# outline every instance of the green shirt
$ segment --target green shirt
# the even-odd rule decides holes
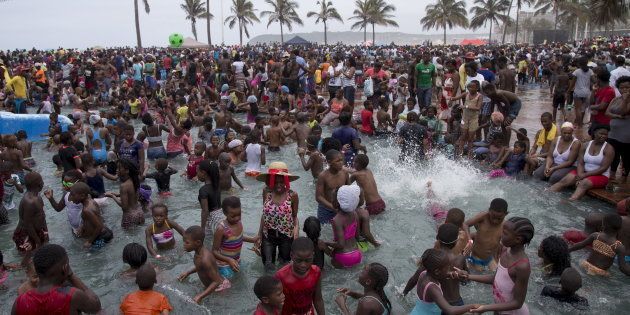
[[[432,87],[432,78],[435,76],[436,70],[435,66],[431,63],[427,64],[421,62],[416,65],[416,83],[417,87],[422,88],[428,88]]]

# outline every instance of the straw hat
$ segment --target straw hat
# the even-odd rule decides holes
[[[266,173],[262,173],[256,177],[257,180],[263,182],[268,183],[269,175],[273,175],[284,176],[288,181],[292,181],[297,180],[300,176],[290,174],[287,167],[286,163],[277,161],[278,162],[273,162],[269,165]]]

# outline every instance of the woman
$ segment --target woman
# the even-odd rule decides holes
[[[604,188],[608,185],[610,170],[610,166],[614,157],[614,151],[613,147],[607,144],[609,126],[598,126],[594,131],[594,140],[589,141],[585,148],[581,148],[578,160],[577,170],[570,171],[561,181],[550,187],[550,190],[557,192],[565,188],[576,185],[576,189],[569,200],[579,200],[588,190],[596,188]]]
[[[173,158],[183,153],[191,155],[192,139],[189,132],[192,127],[192,121],[189,119],[182,120],[178,125],[176,118],[173,115],[171,109],[167,107],[165,113],[172,127],[171,131],[169,133],[167,138],[167,142],[166,153],[168,158]]]
[[[133,125],[124,125],[122,128],[123,139],[118,150],[118,155],[119,159],[127,159],[134,163],[138,170],[144,170],[145,159],[144,148],[143,143],[134,138],[134,133],[135,133]]]
[[[339,188],[337,192],[336,205],[339,210],[331,221],[333,232],[334,242],[327,242],[326,244],[333,249],[332,264],[335,268],[350,268],[362,262],[362,253],[359,249],[357,243],[357,238],[359,234],[358,223],[358,216],[355,210],[359,205],[361,190],[357,185],[344,185]]]
[[[121,208],[123,212],[121,226],[126,229],[131,227],[134,225],[140,225],[144,224],[144,214],[138,200],[138,191],[140,187],[140,183],[138,175],[138,169],[135,163],[128,159],[123,159],[119,161],[118,170],[118,176],[121,182],[120,189],[118,194],[112,193],[106,193],[105,196],[113,199]]]
[[[160,124],[155,125],[153,118],[150,113],[145,113],[142,117],[142,122],[146,125],[142,127],[142,131],[145,133],[147,141],[148,141],[147,156],[148,159],[152,160],[160,158],[166,158],[167,154],[163,144],[162,137],[161,135],[163,131],[170,133],[170,129],[164,125]]]
[[[625,183],[630,169],[630,76],[626,76],[619,78],[616,82],[616,86],[622,95],[612,100],[606,111],[606,115],[611,118],[610,125],[610,131],[608,141],[613,147],[615,152],[611,167],[611,172],[610,181],[616,180],[615,179],[620,160],[623,161],[623,171],[620,183]]]
[[[350,57],[345,65],[341,76],[344,96],[350,106],[354,108],[355,95],[356,87],[355,78],[356,66],[356,62],[354,58]]]
[[[338,118],[341,112],[345,105],[348,105],[348,101],[344,97],[344,93],[342,89],[337,89],[334,97],[331,101],[331,106],[322,114],[323,118],[320,125],[328,125]]]
[[[234,60],[232,64],[232,73],[234,73],[234,78],[236,89],[240,92],[245,92],[247,87],[246,84],[246,76],[244,72],[246,65],[241,59],[240,54],[237,53],[234,57]]]
[[[564,122],[561,127],[561,135],[552,141],[550,148],[553,148],[552,153],[547,155],[545,164],[537,168],[533,174],[536,179],[549,181],[551,185],[556,184],[570,172],[575,169],[575,164],[581,147],[581,143],[578,139],[574,137],[574,128],[573,124],[569,122]]]
[[[358,300],[357,308],[355,314],[386,315],[391,313],[391,304],[384,291],[384,288],[388,281],[388,271],[385,266],[379,263],[372,263],[365,266],[359,275],[358,283],[364,288],[363,293],[356,292],[346,288],[341,288],[337,290],[340,294],[335,300],[342,314],[346,315],[351,313],[346,303],[347,295]]]
[[[276,249],[278,250],[281,265],[291,260],[290,253],[292,241],[299,236],[299,222],[297,218],[299,202],[298,194],[290,189],[290,182],[300,178],[289,173],[287,165],[283,162],[274,162],[269,165],[268,172],[258,175],[256,179],[265,183],[266,187],[263,190],[263,210],[258,233],[259,241],[255,246],[261,249],[261,257],[267,271],[273,270],[276,257]]]
[[[197,179],[205,184],[199,189],[198,200],[200,204],[201,212],[201,227],[205,230],[206,239],[213,239],[215,229],[224,218],[224,216],[221,210],[221,204],[219,167],[216,162],[212,162],[208,160],[202,160],[198,166]]]
[[[103,123],[99,115],[91,115],[89,118],[89,122],[94,127],[86,127],[85,131],[86,137],[86,143],[89,150],[97,165],[104,164],[107,160],[107,152],[111,143],[108,129],[104,127]]]

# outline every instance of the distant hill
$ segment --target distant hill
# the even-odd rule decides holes
[[[421,44],[429,39],[435,44],[441,43],[443,38],[443,34],[413,34],[398,32],[376,32],[376,44],[388,44],[393,42],[400,45],[413,44]],[[362,44],[364,36],[363,32],[343,31],[345,32],[328,32],[328,43],[335,43],[340,42],[348,44]],[[324,43],[324,32],[312,32],[310,33],[301,33],[285,34],[283,38],[287,41],[295,36],[299,36],[310,42]],[[463,39],[469,39],[476,38],[487,39],[487,34],[447,34],[447,43],[458,43]],[[279,34],[267,34],[256,36],[249,41],[250,44],[280,42],[281,38]],[[372,36],[371,31],[367,35],[367,40],[371,42]]]

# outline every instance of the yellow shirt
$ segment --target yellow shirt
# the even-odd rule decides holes
[[[10,86],[13,90],[16,98],[23,99],[27,98],[26,87],[26,82],[23,76],[14,76],[14,77],[7,81],[7,86]]]
[[[465,69],[465,62],[464,64],[463,62],[458,71],[459,72],[460,80],[460,91],[464,91],[466,90],[466,86],[467,76]]]
[[[187,119],[188,117],[188,106],[180,106],[176,111],[178,119],[178,123]]]
[[[140,102],[137,98],[136,100],[132,102],[133,101],[128,101],[128,103],[130,107],[130,113],[134,115],[139,113],[139,106]]]

